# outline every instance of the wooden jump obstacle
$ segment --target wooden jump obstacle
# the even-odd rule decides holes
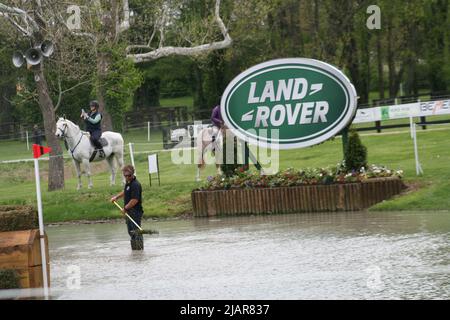
[[[37,223],[37,213],[32,207],[22,206],[0,206],[0,289],[23,288],[36,288],[43,287],[43,282],[40,237]],[[47,235],[45,235],[46,253],[48,258],[48,242]],[[14,281],[14,277],[10,277],[10,275],[15,275],[18,281]],[[49,263],[47,263],[47,274],[49,274]]]
[[[362,182],[322,185],[307,185],[287,187],[219,190],[209,191],[193,191],[191,194],[194,216],[201,217],[221,215],[259,214],[278,213],[321,212],[344,211],[353,211],[362,210],[400,193],[406,187],[400,178],[373,178]]]

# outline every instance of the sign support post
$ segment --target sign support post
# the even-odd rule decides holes
[[[158,154],[152,154],[148,156],[149,171],[149,180],[150,188],[152,185],[151,173],[157,173],[158,183],[159,187],[160,185],[160,178],[159,167]]]
[[[413,132],[414,150],[415,155],[416,171],[416,175],[420,175],[424,173],[423,172],[421,165],[419,161],[418,151],[417,142],[416,128],[416,124],[414,124],[413,127]]]
[[[348,143],[348,127],[345,127],[342,131],[342,137],[343,153],[343,154],[345,160],[345,156]]]
[[[134,172],[135,176],[137,176],[136,171],[137,171],[135,165],[134,161],[133,146],[132,147],[133,143],[130,142],[129,144],[130,156],[131,161],[132,165],[134,168],[135,174]]]
[[[37,145],[33,143],[33,152],[35,173],[36,189],[37,200],[38,210],[39,228],[40,236],[40,246],[42,265],[43,283],[44,295],[46,300],[48,300],[49,296],[48,280],[47,267],[47,262],[45,240],[45,233],[43,220],[43,216],[42,203],[40,182],[39,167],[38,159],[41,155],[51,151],[51,148]]]

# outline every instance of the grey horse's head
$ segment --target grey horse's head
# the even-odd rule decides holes
[[[55,134],[57,138],[61,139],[65,138],[66,134],[67,134],[68,126],[66,119],[60,116],[56,124],[56,130]]]

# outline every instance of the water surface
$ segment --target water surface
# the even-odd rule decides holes
[[[159,235],[145,236],[145,251],[132,253],[125,225],[120,223],[88,225],[71,225],[47,227],[50,247],[52,294],[56,299],[450,299],[450,212],[394,212],[384,213],[353,212],[349,213],[324,213],[207,218],[144,223],[144,227],[159,230]]]

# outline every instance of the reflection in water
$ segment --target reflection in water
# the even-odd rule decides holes
[[[47,228],[50,246],[52,293],[58,299],[446,299],[450,298],[450,213],[420,213],[404,212],[382,213],[357,212],[353,213],[327,213],[225,217],[143,223],[145,228],[159,229],[160,235],[146,236],[144,252],[132,252],[124,224],[71,225]]]

